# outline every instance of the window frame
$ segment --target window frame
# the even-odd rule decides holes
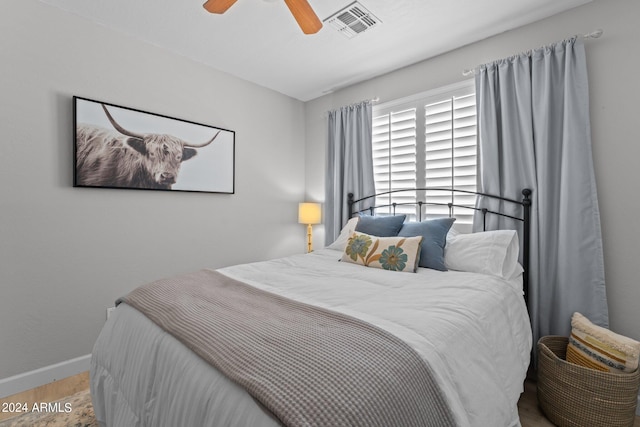
[[[426,188],[426,145],[425,106],[449,100],[455,97],[462,97],[476,93],[474,79],[468,79],[462,81],[383,103],[372,105],[373,117],[372,126],[379,117],[415,108],[415,188]],[[392,188],[380,189],[376,184],[376,193],[390,190]],[[423,194],[416,194],[416,200],[424,200],[424,191]],[[414,220],[417,215],[419,207],[415,207],[415,215],[409,214]],[[424,218],[429,218],[428,212],[423,212],[420,216]],[[381,202],[381,204],[391,203],[391,196],[388,201]],[[388,184],[391,188],[392,181],[390,176]],[[476,151],[477,149],[477,127],[476,129]],[[477,177],[477,157],[476,159],[476,179]]]

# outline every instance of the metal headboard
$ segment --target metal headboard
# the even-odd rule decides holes
[[[353,192],[348,194],[348,206],[349,218],[359,213],[367,212],[371,215],[375,214],[375,209],[391,208],[392,215],[396,215],[396,207],[409,205],[418,207],[417,221],[422,221],[422,206],[448,206],[449,216],[453,216],[453,208],[469,209],[482,212],[482,229],[486,232],[486,219],[488,214],[496,215],[523,222],[523,230],[522,240],[523,251],[522,258],[524,271],[523,276],[523,287],[525,300],[528,300],[530,237],[530,219],[532,199],[531,198],[532,190],[526,188],[522,190],[523,200],[516,200],[486,193],[438,187],[417,188],[394,190],[379,193],[354,200]],[[415,194],[430,192],[443,192],[450,193],[452,197],[459,193],[485,197],[489,199],[504,201],[511,206],[521,206],[521,216],[515,216],[485,208],[460,205],[452,203],[430,202],[419,200],[415,202],[403,203],[393,203],[373,206],[363,209],[356,209],[357,205],[367,200],[382,196],[386,196],[403,192],[415,192]]]

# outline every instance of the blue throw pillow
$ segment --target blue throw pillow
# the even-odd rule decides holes
[[[444,261],[444,249],[446,242],[446,236],[456,218],[437,218],[439,219],[428,220],[420,222],[405,223],[397,236],[406,237],[423,236],[421,252],[420,255],[419,266],[433,269],[441,271],[447,271]]]
[[[383,217],[382,216],[378,217],[366,215],[361,215],[359,220],[356,226],[355,231],[379,237],[390,237],[397,236],[403,225],[406,215],[389,216]]]

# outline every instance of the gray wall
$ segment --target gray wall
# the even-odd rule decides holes
[[[640,269],[637,256],[640,239],[640,223],[637,218],[640,207],[636,186],[640,180],[638,163],[640,156],[637,131],[640,91],[637,74],[640,69],[640,57],[637,53],[640,42],[637,20],[640,15],[640,3],[636,0],[597,0],[592,3],[530,25],[505,33],[317,99],[306,104],[306,168],[307,192],[318,200],[324,200],[324,164],[326,140],[326,111],[361,100],[378,97],[384,102],[463,80],[462,70],[560,40],[575,34],[582,34],[600,28],[604,29],[603,38],[585,41],[590,84],[593,150],[603,232],[606,275],[611,330],[640,340],[640,311],[638,305],[640,298]],[[317,232],[316,241],[323,242],[324,236]]]
[[[150,280],[202,268],[266,259],[305,251],[305,228],[297,223],[297,203],[304,198],[304,103],[246,82],[32,0],[0,1],[0,288],[0,379],[90,353],[105,318],[105,310],[117,297]],[[236,130],[236,195],[72,188],[72,98],[73,94],[220,127]]]

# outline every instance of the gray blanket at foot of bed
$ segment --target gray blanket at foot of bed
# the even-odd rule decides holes
[[[427,363],[407,344],[384,330],[352,317],[292,300],[260,290],[211,270],[202,270],[191,274],[162,280],[139,287],[120,300],[134,307],[228,377],[245,388],[251,395],[265,406],[286,426],[454,426],[453,417]]]

